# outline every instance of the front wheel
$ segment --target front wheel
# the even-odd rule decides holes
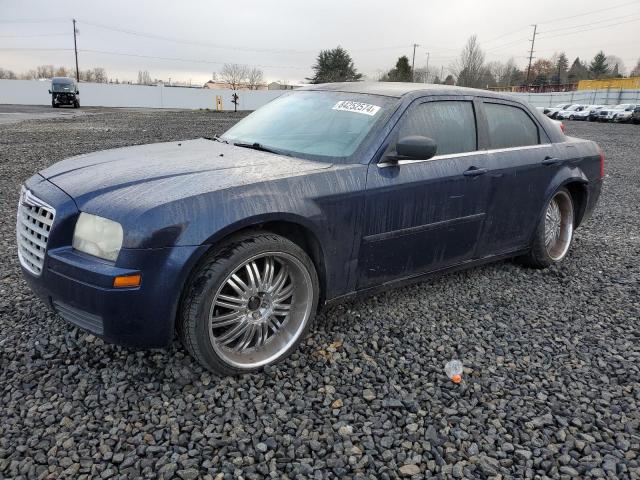
[[[564,187],[556,191],[547,204],[543,215],[536,230],[535,237],[531,251],[526,256],[522,257],[524,263],[535,268],[544,268],[563,260],[569,250],[573,238],[574,224],[574,207],[570,192]]]
[[[313,263],[307,254],[296,244],[276,234],[255,232],[238,238],[219,247],[204,260],[193,276],[184,295],[178,329],[179,336],[187,349],[202,365],[218,375],[231,375],[254,371],[283,359],[295,349],[312,324],[319,298],[319,282]]]

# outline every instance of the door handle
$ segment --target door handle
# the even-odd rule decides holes
[[[543,165],[548,166],[555,165],[561,162],[561,160],[557,158],[553,157],[547,156],[542,162]]]
[[[472,177],[482,175],[488,172],[485,168],[478,168],[473,166],[463,172],[463,175]]]

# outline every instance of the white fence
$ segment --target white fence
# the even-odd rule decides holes
[[[223,110],[233,110],[231,99],[233,91],[228,89],[218,90],[173,87],[114,84],[81,83],[78,87],[80,92],[80,103],[86,106],[164,108],[207,109],[216,109],[216,96],[221,96]],[[583,90],[568,92],[530,93],[510,93],[527,101],[534,106],[543,107],[552,106],[562,103],[596,104],[609,105],[624,103],[633,103],[640,104],[640,90],[604,89],[606,90]],[[0,104],[50,105],[51,97],[48,92],[51,83],[46,81],[12,80],[0,80]],[[278,90],[247,91],[242,90],[237,92],[239,96],[238,110],[255,110],[285,92]]]
[[[545,107],[554,106],[561,103],[599,105],[614,105],[626,103],[635,104],[640,104],[640,90],[604,89],[598,90],[580,90],[568,92],[526,93],[510,93],[522,100],[526,100],[532,105],[538,107]]]
[[[218,90],[172,87],[117,84],[79,83],[78,87],[81,105],[86,106],[166,108],[203,109],[216,109],[216,96],[221,96],[223,110],[233,110],[235,106],[231,103],[233,91],[228,89]],[[51,96],[48,92],[50,85],[50,81],[10,80],[0,80],[0,104],[47,105],[51,105]],[[252,91],[242,90],[237,92],[239,99],[238,110],[255,110],[285,92],[280,90],[270,90]]]

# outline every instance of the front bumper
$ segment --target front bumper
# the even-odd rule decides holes
[[[30,287],[44,303],[70,322],[103,338],[108,342],[139,347],[160,347],[168,345],[173,338],[176,314],[182,290],[188,275],[201,255],[207,250],[207,246],[189,246],[137,249],[122,249],[116,262],[111,262],[76,251],[70,246],[74,227],[79,213],[72,199],[50,182],[37,175],[27,181],[26,186],[35,196],[56,208],[56,215],[49,238],[41,275],[35,275],[23,267],[23,274]],[[141,286],[133,288],[113,288],[113,280],[116,276],[140,273],[142,277]]]
[[[55,104],[64,105],[73,105],[77,99],[75,95],[71,93],[52,93],[52,99]]]
[[[193,259],[199,257],[198,252],[201,247],[179,247],[155,249],[121,250],[118,263],[133,266],[137,268],[122,268],[74,250],[68,246],[47,251],[43,272],[38,277],[23,268],[24,277],[31,288],[43,302],[66,320],[103,338],[108,342],[125,345],[145,347],[160,347],[168,345],[173,338],[175,319],[181,292]],[[142,283],[138,288],[112,288],[114,276],[142,273]]]

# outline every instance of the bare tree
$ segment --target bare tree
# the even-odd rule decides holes
[[[54,75],[54,69],[53,65],[41,65],[37,67],[36,68],[36,74],[37,78],[45,78],[49,79],[53,77]]]
[[[55,76],[58,77],[66,77],[71,76],[71,74],[70,70],[65,67],[61,66],[62,67],[58,67],[55,71]]]
[[[16,79],[17,77],[15,73],[13,71],[1,68],[0,69],[0,79]]]
[[[93,81],[97,83],[107,83],[108,80],[107,75],[105,69],[101,67],[98,67],[93,69]]]
[[[249,73],[248,69],[245,65],[235,64],[224,64],[222,71],[220,75],[224,83],[228,84],[231,89],[236,90],[242,83],[246,81]]]
[[[472,35],[468,40],[460,55],[459,59],[452,64],[451,69],[456,79],[457,85],[472,87],[482,87],[486,76],[486,72],[484,64],[485,55],[480,48],[476,35]]]
[[[145,70],[146,71],[139,71],[138,74],[138,78],[137,83],[141,85],[150,85],[152,82],[149,72]]]
[[[34,69],[32,69],[25,72],[20,75],[20,79],[26,80],[30,80],[37,79],[38,77],[37,71]]]
[[[606,62],[618,75],[615,76],[624,76],[627,70],[624,62],[619,56],[613,55],[606,55]],[[615,69],[617,65],[617,70]]]
[[[263,71],[255,67],[247,71],[247,85],[250,90],[256,90],[262,85],[263,81]]]

